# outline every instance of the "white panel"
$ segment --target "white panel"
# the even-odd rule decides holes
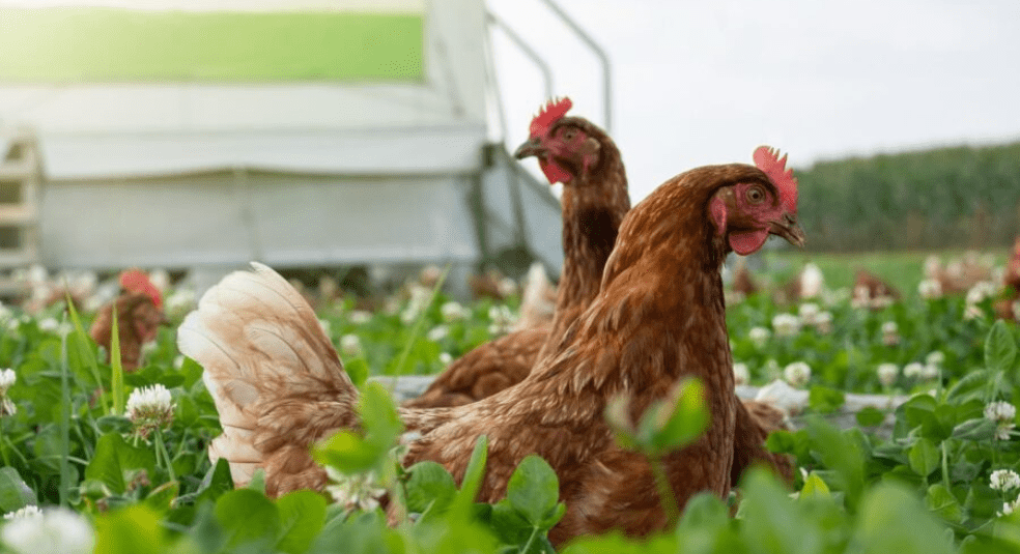
[[[483,128],[448,128],[444,129],[337,133],[333,132],[277,133],[206,133],[202,134],[164,133],[147,135],[89,136],[45,135],[41,141],[46,176],[52,180],[122,176],[175,174],[238,167],[311,173],[374,174],[466,173],[478,171],[484,136]]]

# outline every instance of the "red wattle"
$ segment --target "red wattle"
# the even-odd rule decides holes
[[[731,233],[729,236],[729,243],[734,252],[740,255],[748,255],[760,249],[768,238],[768,230],[763,229],[754,231],[739,233]]]

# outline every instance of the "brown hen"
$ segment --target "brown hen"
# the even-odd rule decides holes
[[[422,435],[410,443],[405,464],[432,459],[461,479],[478,436],[489,437],[489,457],[478,500],[491,502],[503,497],[512,471],[527,454],[540,454],[556,471],[567,513],[549,536],[557,544],[577,535],[619,529],[632,536],[660,529],[667,523],[646,458],[618,446],[602,415],[610,398],[626,394],[635,420],[654,401],[667,396],[682,378],[697,377],[704,381],[711,422],[705,434],[688,447],[664,457],[669,483],[681,507],[696,492],[709,491],[724,497],[730,490],[740,407],[735,395],[720,269],[729,250],[746,255],[759,249],[771,233],[801,245],[804,237],[796,221],[796,182],[773,153],[761,148],[754,157],[759,168],[741,164],[702,167],[680,175],[661,186],[627,215],[595,301],[568,328],[563,338],[522,383],[473,404],[451,408],[400,410],[404,422]],[[311,309],[289,285],[269,268],[255,264],[255,273],[236,272],[208,292],[178,330],[179,350],[205,366],[204,379],[216,402],[225,432],[210,447],[210,457],[227,457],[237,483],[245,482],[257,466],[265,469],[267,489],[271,494],[324,485],[325,476],[308,455],[309,442],[357,422],[353,407],[357,394]]]
[[[602,130],[584,118],[564,116],[571,106],[570,99],[549,103],[531,122],[531,138],[515,152],[517,158],[536,156],[550,184],[563,183],[562,203],[564,263],[551,326],[518,331],[479,346],[452,363],[421,396],[405,403],[406,407],[424,408],[462,405],[487,397],[519,382],[528,375],[543,351],[560,342],[567,326],[591,303],[598,292],[604,266],[614,244],[620,223],[630,208],[625,171],[620,153],[612,139]]]
[[[116,307],[118,323],[118,336],[122,367],[127,371],[132,371],[138,368],[142,360],[142,348],[144,344],[155,339],[160,325],[166,322],[163,312],[161,295],[145,273],[132,269],[121,274],[120,281],[122,292],[116,299],[100,309],[90,329],[90,335],[96,343],[104,347],[109,356],[112,337],[113,312]]]

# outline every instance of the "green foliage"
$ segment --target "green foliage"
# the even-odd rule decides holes
[[[930,150],[819,162],[806,169],[797,169],[800,193],[798,203],[800,221],[810,239],[809,246],[814,251],[936,248],[1005,245],[1011,243],[1020,223],[1020,143],[997,146],[939,148]]]

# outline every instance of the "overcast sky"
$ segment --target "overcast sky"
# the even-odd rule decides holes
[[[768,1],[556,0],[606,49],[613,65],[613,135],[623,153],[634,201],[642,198],[664,180],[688,168],[709,163],[748,161],[758,144],[771,144],[788,152],[793,166],[804,166],[821,159],[940,145],[995,143],[1020,140],[1020,0],[772,0]],[[555,93],[572,97],[575,113],[602,124],[601,72],[597,61],[539,0],[489,0],[489,7],[545,55],[555,72]],[[528,122],[544,96],[539,71],[497,32],[494,43],[508,119],[511,148],[525,138]]]

